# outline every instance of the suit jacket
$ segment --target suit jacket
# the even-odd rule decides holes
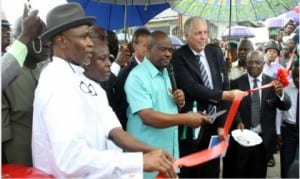
[[[117,78],[112,72],[108,80],[107,81],[103,81],[99,82],[100,86],[105,90],[108,100],[109,104],[112,108],[116,105],[115,99],[114,95],[115,97],[115,87]]]
[[[210,89],[205,87],[200,74],[199,64],[189,46],[187,45],[181,47],[181,48],[174,52],[171,62],[173,64],[175,77],[178,88],[184,90],[186,103],[184,109],[183,107],[182,112],[188,112],[192,110],[193,101],[198,101],[198,110],[202,111],[207,109],[209,104],[217,106],[217,111],[223,109],[227,109],[229,106],[229,102],[221,101],[223,90],[229,90],[229,83],[227,73],[225,69],[224,57],[220,49],[211,45],[207,45],[204,50],[207,61],[211,72],[212,80],[214,88]],[[187,136],[187,140],[191,143],[203,143],[207,147],[211,134],[216,134],[217,130],[217,127],[223,127],[225,120],[225,114],[219,118],[211,125],[207,125],[201,126],[202,130],[206,131],[203,137],[204,141],[199,137],[197,141],[193,141],[192,136],[192,130],[188,127]],[[179,136],[182,132],[182,126],[179,129]]]
[[[32,69],[24,65],[22,69],[22,74],[11,83],[12,84],[2,91],[2,149],[6,158],[8,163],[13,163],[27,165],[32,166],[31,144],[33,105],[34,94],[42,68],[48,61],[42,61],[36,65],[36,69]],[[11,128],[11,131],[6,130]]]
[[[6,89],[12,81],[16,79],[22,72],[22,68],[21,67],[14,56],[9,53],[5,53],[1,58],[1,68],[2,86],[2,90]]]
[[[113,108],[116,113],[118,118],[122,125],[123,129],[126,129],[127,120],[128,120],[126,112],[128,107],[128,103],[127,101],[125,92],[124,87],[126,80],[129,74],[134,67],[138,65],[136,61],[134,56],[132,56],[130,62],[127,67],[122,68],[117,78],[115,88],[115,100],[116,104]]]
[[[274,88],[267,88],[262,90],[261,95],[261,117],[260,121],[262,132],[262,137],[267,152],[272,153],[272,146],[274,142],[272,142],[274,134],[276,134],[275,127],[276,107],[282,110],[286,110],[290,108],[291,104],[289,96],[285,92],[283,101],[281,101],[279,97],[275,94]],[[251,95],[247,95],[241,102],[238,111],[239,111],[239,115],[236,120],[238,121],[242,121],[247,129],[250,129],[251,125]],[[247,73],[246,74],[231,82],[231,89],[237,89],[246,90],[250,89],[250,86]],[[262,85],[267,84],[274,80],[272,77],[263,74],[262,79]]]

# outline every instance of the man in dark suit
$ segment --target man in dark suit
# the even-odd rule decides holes
[[[224,62],[223,52],[218,48],[211,45],[207,45],[208,37],[208,27],[206,21],[199,17],[191,17],[184,23],[184,31],[187,45],[183,46],[175,52],[171,61],[174,67],[175,76],[178,87],[184,91],[186,98],[186,103],[181,112],[188,112],[192,110],[194,100],[200,105],[197,106],[198,110],[203,111],[205,110],[209,115],[223,109],[227,109],[228,105],[226,101],[231,101],[237,93],[244,93],[239,90],[235,90],[229,91],[229,84]],[[208,146],[211,135],[218,134],[223,140],[223,128],[225,114],[222,118],[218,118],[210,125],[202,125],[200,131],[182,126],[179,129],[180,151],[180,156],[184,156],[207,148]],[[188,168],[182,167],[180,173],[180,177],[187,178],[195,177],[200,178],[206,178],[211,177],[215,178],[219,177],[219,168],[220,162],[218,158],[197,166]]]
[[[146,56],[147,50],[147,42],[150,35],[150,33],[148,29],[144,28],[139,28],[134,32],[132,40],[132,46],[134,50],[134,55],[131,57],[130,62],[126,67],[122,68],[116,80],[115,89],[115,104],[117,104],[113,107],[124,130],[126,130],[127,117],[126,113],[128,105],[125,92],[124,89],[124,85],[128,76],[132,69],[143,61],[145,56]]]
[[[286,110],[290,108],[291,104],[289,96],[283,92],[282,84],[278,81],[262,73],[264,62],[264,56],[258,51],[253,51],[248,54],[246,62],[247,74],[244,75],[233,81],[231,84],[232,89],[237,89],[246,90],[264,85],[272,82],[274,87],[264,89],[253,93],[242,100],[238,109],[239,113],[237,128],[242,129],[248,129],[259,134],[262,138],[263,142],[255,146],[246,147],[239,145],[238,146],[236,154],[236,161],[232,161],[231,163],[235,168],[234,176],[229,176],[227,177],[250,178],[265,178],[267,171],[268,154],[272,153],[272,144],[274,139],[273,136],[275,133],[275,123],[276,107],[282,110]]]

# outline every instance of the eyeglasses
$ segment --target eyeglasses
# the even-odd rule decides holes
[[[86,84],[85,82],[81,80],[79,86],[82,92],[87,93],[85,94],[90,94],[92,96],[97,96],[97,93],[94,87],[91,83]],[[68,63],[71,69],[74,73],[76,73],[71,64],[70,63],[69,61]]]
[[[96,90],[95,89],[92,84],[88,83],[90,84],[86,84],[85,82],[81,81],[79,86],[80,86],[81,91],[87,94],[90,94],[92,96],[97,96]]]

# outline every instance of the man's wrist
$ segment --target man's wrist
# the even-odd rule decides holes
[[[22,33],[18,36],[18,38],[17,39],[21,42],[25,44],[26,44],[31,41],[30,37],[29,37],[26,35]]]

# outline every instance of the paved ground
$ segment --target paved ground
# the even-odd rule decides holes
[[[274,167],[268,167],[267,176],[267,178],[280,178],[280,159],[279,152],[276,152],[278,153],[274,155],[275,160],[276,164]]]

